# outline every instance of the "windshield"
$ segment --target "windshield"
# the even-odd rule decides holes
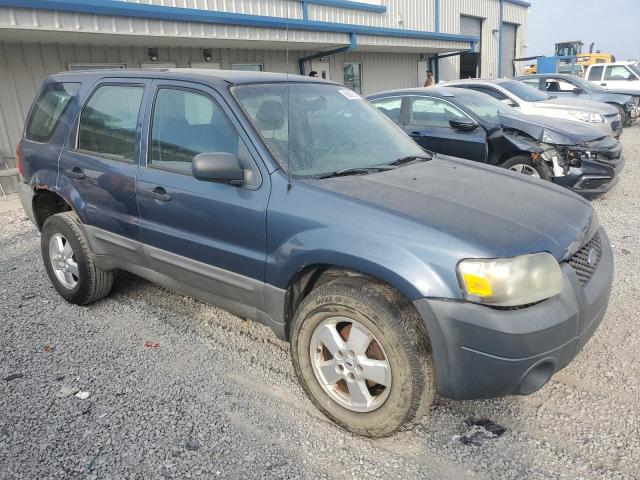
[[[541,101],[550,99],[550,96],[532,87],[515,80],[509,80],[498,83],[499,85],[524,101],[531,102]]]
[[[425,152],[389,119],[352,90],[335,85],[303,83],[274,83],[237,86],[231,90],[281,166],[293,176],[306,177],[316,177],[352,169],[364,169],[392,163],[406,157],[425,156]]]
[[[467,109],[487,122],[497,125],[500,125],[499,114],[511,116],[521,116],[522,114],[517,110],[486,94],[464,89],[456,89],[454,94],[455,102],[457,105]]]
[[[629,64],[628,66],[634,73],[640,77],[640,64]]]

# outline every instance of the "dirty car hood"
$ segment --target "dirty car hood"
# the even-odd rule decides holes
[[[505,129],[515,129],[523,132],[541,142],[559,145],[576,145],[592,141],[603,137],[602,132],[586,124],[576,121],[566,120],[533,115],[521,116],[515,116],[499,114],[500,125]]]
[[[527,253],[548,251],[560,261],[567,258],[581,247],[595,232],[599,224],[589,202],[559,187],[499,168],[456,158],[438,155],[430,161],[372,174],[330,178],[308,181],[316,186],[420,221],[427,227],[474,246],[490,257],[511,257]],[[425,233],[425,241],[429,242],[429,234]]]

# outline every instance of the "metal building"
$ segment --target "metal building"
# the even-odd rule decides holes
[[[474,76],[493,77],[514,74],[513,58],[522,54],[528,3],[522,0],[76,0],[0,0],[0,154],[10,167],[14,166],[14,153],[28,109],[41,82],[51,73],[72,69],[187,67],[259,70],[308,74],[312,69],[363,94],[394,88],[422,86],[427,68],[433,69],[440,80]]]

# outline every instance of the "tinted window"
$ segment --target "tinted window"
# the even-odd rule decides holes
[[[218,105],[208,96],[186,90],[163,88],[157,92],[154,109],[151,136],[151,152],[149,161],[152,166],[183,173],[191,174],[191,162],[196,154],[203,153],[225,152],[238,156],[239,137]]]
[[[91,97],[81,114],[78,136],[78,149],[125,161],[134,161],[136,133],[139,112],[144,90],[142,86],[106,85],[98,88]]]
[[[392,120],[396,123],[400,123],[401,107],[402,102],[402,98],[398,97],[393,98],[388,98],[377,100],[372,101],[372,103],[379,111],[383,113]]]
[[[38,142],[46,142],[51,136],[55,128],[60,117],[68,105],[71,98],[76,95],[82,85],[78,83],[55,83],[49,85],[43,90],[34,107],[28,122],[26,130],[26,138]]]
[[[449,120],[456,120],[469,118],[461,111],[447,102],[434,98],[423,97],[421,98],[414,98],[412,102],[410,123],[420,125],[435,127],[450,127]]]
[[[592,66],[589,72],[588,76],[588,80],[593,81],[598,81],[602,79],[603,66]]]
[[[604,80],[627,80],[630,78],[634,78],[632,73],[624,66],[619,65],[617,66],[610,66],[606,67]]]

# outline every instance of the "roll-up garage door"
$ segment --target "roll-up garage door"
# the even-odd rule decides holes
[[[502,36],[502,76],[510,77],[514,76],[514,68],[513,61],[515,57],[516,49],[516,40],[517,24],[503,23],[502,26],[503,31]]]
[[[470,35],[474,36],[481,37],[481,24],[482,20],[478,18],[466,16],[460,16],[460,34],[465,35]]]

